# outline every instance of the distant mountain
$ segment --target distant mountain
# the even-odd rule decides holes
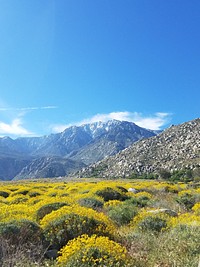
[[[18,138],[14,140],[8,137],[0,138],[0,170],[3,170],[0,174],[0,179],[12,180],[14,177],[18,178],[37,177],[45,177],[62,176],[67,175],[72,172],[79,169],[84,166],[91,164],[104,158],[115,154],[129,146],[133,143],[144,138],[148,138],[157,134],[152,131],[142,128],[130,122],[122,121],[112,120],[105,123],[101,122],[87,124],[80,126],[73,126],[68,128],[61,133],[53,134],[48,136],[23,138]],[[12,172],[9,172],[5,166],[8,166]],[[16,159],[19,164],[16,168]]]
[[[113,120],[106,123],[95,123],[90,125],[86,125],[84,128],[91,133],[93,140],[88,144],[77,151],[75,151],[71,157],[75,160],[80,160],[87,165],[95,162],[100,160],[104,158],[115,154],[129,146],[135,142],[144,138],[148,138],[156,135],[152,131],[142,128],[133,123],[130,122]]]
[[[157,172],[161,169],[172,170],[177,170],[185,168],[189,168],[193,169],[196,167],[200,167],[200,118],[176,126],[172,126],[156,136],[136,142],[127,148],[112,157],[107,158],[86,168],[78,173],[79,176],[92,176],[94,175],[102,177],[127,177],[135,173],[139,174],[146,173]]]
[[[63,158],[55,157],[43,157],[41,158],[37,158],[33,160],[28,164],[24,167],[22,169],[15,177],[14,179],[16,180],[21,179],[38,178],[46,178],[44,177],[50,178],[63,176],[67,176],[69,173],[73,172],[78,169],[85,167],[85,165],[84,164],[80,162],[76,162],[72,160]]]

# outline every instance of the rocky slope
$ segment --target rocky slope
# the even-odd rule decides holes
[[[172,126],[160,134],[150,138],[139,141],[112,157],[105,159],[84,169],[77,174],[80,176],[90,176],[94,175],[104,177],[126,177],[131,175],[134,173],[140,174],[145,173],[157,172],[161,169],[172,170],[178,170],[186,167],[191,168],[200,167],[200,118],[176,126]]]

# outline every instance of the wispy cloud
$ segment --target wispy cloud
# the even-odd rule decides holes
[[[17,118],[10,122],[12,123],[9,123],[11,124],[0,121],[0,133],[1,135],[5,135],[22,136],[29,136],[33,135],[33,133],[29,131],[22,126],[22,122],[21,118]]]
[[[54,125],[52,128],[54,132],[61,132],[68,127],[72,126],[73,125],[79,126],[84,124],[97,122],[99,121],[106,122],[106,121],[115,119],[116,120],[133,122],[139,126],[145,128],[153,130],[159,130],[170,121],[171,117],[171,113],[158,112],[154,114],[149,115],[145,115],[141,113],[136,112],[132,112],[124,111],[122,112],[113,112],[106,114],[97,114],[91,117],[75,123],[62,125]]]
[[[9,116],[6,116],[6,120],[5,118],[0,120],[0,136],[4,136],[6,135],[14,137],[25,136],[30,136],[35,135],[34,133],[28,130],[24,124],[23,117],[29,112],[40,110],[44,110],[53,109],[59,108],[57,106],[47,105],[49,106],[45,106],[25,107],[6,107],[0,106],[0,113],[1,115],[9,113]],[[12,115],[12,118],[8,121],[7,117],[11,117]]]
[[[38,110],[51,109],[55,109],[59,107],[56,106],[45,106],[41,107],[22,107],[18,108],[12,107],[0,107],[0,111],[25,111]]]

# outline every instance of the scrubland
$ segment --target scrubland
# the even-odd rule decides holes
[[[123,266],[138,267],[198,267],[200,252],[200,189],[198,183],[172,183],[155,180],[113,180],[83,179],[74,181],[62,180],[55,181],[48,180],[9,182],[2,182],[0,189],[0,266],[5,267],[23,266],[57,267],[79,267],[96,266],[119,267]]]

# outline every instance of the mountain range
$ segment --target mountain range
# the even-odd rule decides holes
[[[73,126],[66,129],[63,132],[40,137],[22,137],[14,140],[9,137],[0,138],[0,179],[3,180],[22,179],[31,178],[54,177],[65,176],[82,169],[103,159],[116,154],[139,140],[157,135],[157,132],[142,128],[131,122],[112,120],[107,122],[100,122],[82,125],[83,126]]]
[[[154,173],[158,172],[163,169],[168,171],[179,170],[186,168],[192,169],[192,170],[200,168],[200,118],[175,126],[173,125],[165,130],[161,133],[155,136],[136,142],[127,148],[115,155],[98,162],[83,169],[77,174],[81,177],[99,176],[100,177],[129,177],[135,174]]]

